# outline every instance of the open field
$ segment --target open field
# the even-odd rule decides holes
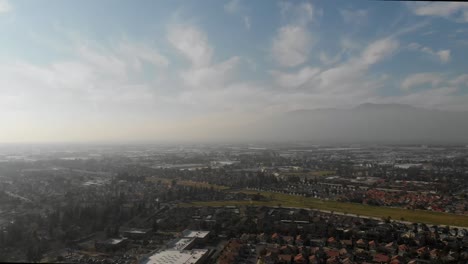
[[[222,201],[196,202],[185,204],[179,206],[216,206],[239,205],[275,206],[308,208],[331,211],[353,214],[357,215],[384,218],[389,216],[395,220],[401,220],[413,222],[418,222],[430,224],[434,224],[460,226],[468,227],[468,216],[456,215],[452,214],[435,212],[420,210],[410,210],[398,208],[380,207],[366,205],[353,203],[348,203],[333,201],[327,201],[311,198],[271,192],[260,192],[244,190],[240,192],[251,194],[259,193],[267,198],[267,201]]]
[[[456,215],[452,214],[420,210],[411,210],[399,208],[384,207],[380,207],[361,204],[332,201],[328,201],[312,198],[272,192],[255,191],[247,190],[241,190],[242,193],[251,194],[259,193],[268,199],[265,201],[249,201],[245,200],[239,201],[220,201],[196,202],[185,204],[179,206],[213,206],[242,205],[275,206],[280,205],[284,207],[298,207],[339,212],[371,217],[386,218],[389,216],[395,220],[402,220],[406,221],[445,225],[464,226],[468,227],[468,216]],[[184,186],[193,186],[207,188],[212,187],[217,190],[223,190],[228,191],[229,187],[202,182],[188,181],[177,179],[177,184]],[[166,178],[150,177],[148,181],[160,181],[166,184],[170,184],[171,180]]]

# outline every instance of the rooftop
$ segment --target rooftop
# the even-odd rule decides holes
[[[168,246],[171,248],[178,250],[183,250],[192,245],[195,238],[182,238],[174,240],[170,242],[169,242]]]
[[[145,264],[193,264],[200,263],[200,260],[208,253],[208,249],[196,249],[194,250],[181,250],[183,251],[175,250],[166,250],[155,254],[149,257],[147,261],[143,262]]]
[[[192,230],[187,230],[189,229],[182,231],[182,235],[183,237],[192,238],[205,238],[210,232],[210,231]]]

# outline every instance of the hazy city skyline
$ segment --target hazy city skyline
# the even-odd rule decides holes
[[[336,124],[341,120],[334,114],[320,116],[330,125],[328,131],[315,117],[296,121],[309,120],[306,126],[290,129],[300,131],[288,136],[288,131],[278,119],[300,110],[329,109],[356,109],[362,104],[405,104],[428,112],[416,116],[421,119],[408,131],[408,136],[368,134],[369,140],[391,141],[403,137],[408,142],[420,132],[422,141],[442,140],[447,137],[454,141],[466,144],[467,121],[462,116],[468,109],[467,37],[468,3],[432,3],[414,4],[378,1],[199,1],[98,1],[51,1],[43,2],[0,0],[0,107],[0,142],[79,142],[153,140],[236,140],[265,138],[274,140],[299,139],[332,140],[333,136],[345,140],[359,140],[363,132],[354,128],[350,137],[334,133],[337,129],[345,132],[348,126]],[[431,122],[432,110],[441,114]],[[377,127],[382,130],[393,125],[389,123]],[[375,122],[369,125],[369,133],[375,130]],[[360,120],[360,114],[347,120]],[[434,133],[434,127],[444,127]],[[399,120],[387,119],[398,124]]]

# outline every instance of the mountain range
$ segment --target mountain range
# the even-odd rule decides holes
[[[297,110],[266,118],[248,126],[245,130],[245,135],[256,139],[278,141],[294,141],[303,140],[315,142],[354,143],[405,143],[418,144],[433,143],[468,144],[468,112],[456,112],[421,108],[400,104],[377,104],[365,103],[350,109],[331,109]]]

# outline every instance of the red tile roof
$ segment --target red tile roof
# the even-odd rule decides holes
[[[390,259],[390,257],[386,255],[382,254],[376,254],[373,259],[374,262],[381,263],[388,263]]]

